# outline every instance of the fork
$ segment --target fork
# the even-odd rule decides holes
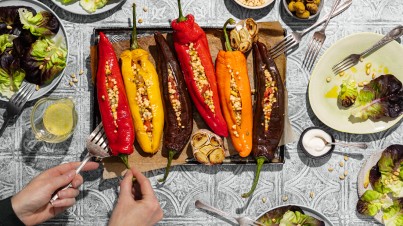
[[[85,164],[93,157],[96,157],[100,159],[110,156],[108,152],[108,143],[102,122],[101,122],[88,137],[86,143],[86,148],[88,149],[88,153],[87,155],[83,160],[80,165],[76,170],[76,174],[80,173]],[[57,193],[51,198],[50,203],[51,203],[58,199],[58,197]],[[72,187],[71,183],[69,184],[60,190],[65,190]]]
[[[325,23],[322,28],[318,31],[315,32],[308,46],[308,49],[303,60],[303,62],[302,66],[309,71],[310,71],[319,53],[326,38],[325,31],[329,22],[331,18],[331,16],[340,2],[340,0],[335,0],[328,17],[327,18]]]
[[[285,37],[271,48],[269,51],[273,59],[290,50],[300,42],[302,37],[307,33],[322,24],[325,23],[329,15],[332,15],[332,18],[338,15],[343,12],[352,5],[352,0],[347,0],[347,1],[339,5],[333,14],[328,14],[324,16],[321,20],[319,20],[316,22],[311,26],[301,31],[295,31],[291,33]]]
[[[214,207],[202,202],[203,201],[197,200],[196,199],[195,205],[197,208],[206,210],[217,214],[228,219],[234,219],[238,222],[240,226],[264,226],[264,224],[260,222],[254,220],[246,216],[236,217],[238,216],[233,216],[230,214]]]
[[[0,136],[1,136],[7,127],[10,122],[11,121],[16,119],[22,110],[24,106],[29,99],[35,91],[35,85],[30,83],[23,83],[20,88],[10,99],[7,103],[6,106],[6,111],[4,115],[4,121],[2,126],[0,129]]]
[[[337,75],[338,74],[357,64],[360,60],[371,53],[390,42],[395,39],[403,35],[403,26],[399,25],[387,33],[384,37],[371,47],[359,54],[352,54],[347,57],[337,64],[332,67],[333,72]]]

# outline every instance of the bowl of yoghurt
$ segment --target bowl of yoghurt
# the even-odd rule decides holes
[[[299,144],[300,147],[304,153],[308,156],[312,158],[322,158],[327,156],[330,155],[333,150],[334,150],[335,146],[334,144],[326,144],[329,143],[334,143],[335,141],[334,137],[330,134],[319,127],[309,127],[303,131],[300,137]]]

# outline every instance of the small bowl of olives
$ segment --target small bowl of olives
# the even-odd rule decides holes
[[[323,6],[323,4],[324,0],[283,0],[283,4],[284,8],[288,15],[299,20],[310,20],[316,18],[319,14]]]

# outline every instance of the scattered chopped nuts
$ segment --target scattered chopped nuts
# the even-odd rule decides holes
[[[328,83],[331,81],[331,77],[327,77],[326,80]]]
[[[363,82],[359,82],[358,85],[359,87],[363,87],[364,86]]]
[[[75,83],[79,82],[78,81],[77,77],[76,79],[75,77],[72,81]]]
[[[309,194],[311,199],[314,198],[315,194],[314,192],[310,192],[310,194]]]
[[[44,67],[42,63],[39,67],[40,70],[43,69],[43,68]]]
[[[342,167],[344,166],[344,162],[342,161],[341,160],[339,164],[341,168]]]
[[[71,81],[70,80],[69,84],[72,88],[74,85],[75,84]]]
[[[343,71],[344,72],[340,72],[339,75],[340,77],[344,76],[345,72]]]
[[[273,218],[271,220],[273,223],[277,221],[275,220],[277,219]]]
[[[366,70],[366,74],[369,75],[370,73],[370,68],[367,68]]]
[[[284,202],[288,201],[288,197],[289,196],[285,195],[282,197],[283,202]]]
[[[8,25],[7,26],[6,28],[10,30],[12,29],[12,26]]]
[[[76,78],[76,76],[73,72],[73,74],[71,74],[71,78]]]
[[[329,172],[331,172],[335,169],[334,168],[330,166],[328,169]]]
[[[395,176],[399,176],[399,172],[398,171],[394,171],[393,173]]]
[[[84,74],[84,70],[82,69],[80,69],[79,74],[80,75]]]
[[[148,7],[146,6],[144,6],[143,9],[144,12],[147,12],[148,11]]]
[[[141,18],[139,18],[138,21],[138,23],[143,23],[143,19]]]
[[[262,200],[263,203],[266,203],[267,199],[266,197],[263,197]]]
[[[35,89],[37,92],[40,88],[39,85],[36,85]]]
[[[344,160],[347,161],[349,160],[349,156],[348,155],[344,155]]]
[[[360,62],[363,62],[364,59],[361,57],[360,56],[360,60],[359,58]]]
[[[345,176],[344,175],[340,175],[339,178],[340,180],[344,180],[345,178]]]
[[[347,176],[348,175],[348,171],[346,169],[344,172],[344,176]]]
[[[370,82],[366,81],[363,81],[363,84],[364,86],[368,84]]]
[[[256,90],[255,89],[251,89],[251,93],[254,94],[255,94]]]
[[[373,65],[371,63],[367,63],[366,66],[366,68],[369,68]]]
[[[375,73],[372,74],[372,79],[375,79],[376,75],[375,77]]]

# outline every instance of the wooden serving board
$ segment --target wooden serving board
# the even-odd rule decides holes
[[[91,48],[91,69],[93,80],[96,75],[97,67],[97,43],[99,32],[103,32],[109,39],[112,43],[116,54],[118,58],[122,52],[130,47],[130,42],[131,28],[126,27],[124,28],[96,28],[94,31]],[[167,165],[167,151],[162,147],[160,151],[153,155],[145,153],[141,150],[137,142],[135,142],[135,150],[133,154],[129,156],[129,164],[136,167],[143,172],[163,168]],[[139,28],[138,31],[139,36],[138,41],[141,48],[150,52],[150,61],[155,65],[155,60],[158,53],[153,34],[158,31],[164,34],[173,50],[172,29],[168,28]],[[267,45],[269,48],[283,38],[285,32],[279,22],[263,22],[259,24],[259,40]],[[209,44],[211,54],[214,62],[219,50],[223,49],[224,45],[224,41],[222,29],[214,28],[204,28]],[[112,178],[123,174],[125,170],[125,166],[118,157],[112,157],[103,160],[104,166],[104,178]],[[227,157],[224,163],[225,164],[254,163],[253,158],[239,158],[231,143],[230,138],[224,138],[224,145]],[[182,153],[173,160],[172,165],[178,165],[196,163],[192,161],[193,155],[190,145],[187,145]],[[209,129],[193,105],[193,111],[194,121],[193,132],[203,128]],[[288,118],[286,117],[285,130],[282,145],[295,140],[292,131]],[[286,61],[286,57],[282,55],[274,60],[276,63],[284,82],[285,81]],[[254,88],[253,75],[253,62],[251,50],[246,54],[251,87]],[[96,89],[94,88],[94,105],[93,129],[101,121],[100,119],[96,95]],[[280,164],[284,162],[284,146],[277,151],[276,158],[271,163]]]

